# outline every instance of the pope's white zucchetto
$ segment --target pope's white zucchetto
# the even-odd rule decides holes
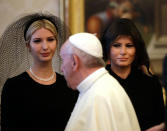
[[[69,37],[69,40],[72,45],[77,48],[83,51],[88,54],[98,58],[102,58],[103,57],[102,46],[99,40],[94,34],[88,33],[78,33],[76,34],[75,34]]]

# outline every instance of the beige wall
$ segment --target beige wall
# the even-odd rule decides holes
[[[0,0],[0,19],[1,17],[0,24],[0,36],[1,36],[7,26],[14,20],[22,14],[24,13],[28,13],[40,11],[47,11],[56,15],[59,16],[59,9],[60,5],[59,4],[59,0]]]

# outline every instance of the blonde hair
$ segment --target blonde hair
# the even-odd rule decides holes
[[[46,19],[41,19],[43,20],[38,20],[32,23],[29,27],[27,31],[25,36],[26,44],[28,44],[29,43],[34,32],[39,29],[44,28],[52,32],[55,38],[57,39],[57,30],[53,23]]]

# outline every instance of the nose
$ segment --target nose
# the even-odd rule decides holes
[[[126,51],[126,47],[124,46],[122,46],[120,52],[121,55],[125,55],[127,50]]]
[[[48,49],[48,45],[47,41],[43,41],[42,43],[42,47],[45,51],[46,50]]]

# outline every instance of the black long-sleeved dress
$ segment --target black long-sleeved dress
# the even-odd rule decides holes
[[[57,79],[56,82],[50,85],[43,85],[36,82],[30,77],[26,71],[18,76],[8,79],[5,84],[3,88],[1,99],[2,101],[1,105],[2,111],[1,115],[2,131],[34,131],[32,130],[41,131],[63,131],[71,114],[72,111],[78,96],[78,92],[73,91],[67,87],[66,82],[63,76],[57,73],[56,74]]]
[[[107,65],[106,68],[112,76],[116,78],[125,90],[131,100],[137,115],[138,120],[142,131],[143,131],[164,121],[164,103],[163,99],[162,88],[158,78],[159,77],[153,76],[152,77],[145,74],[140,70],[136,69],[132,69],[130,74],[129,75],[126,79],[122,79],[111,70],[110,65]]]

